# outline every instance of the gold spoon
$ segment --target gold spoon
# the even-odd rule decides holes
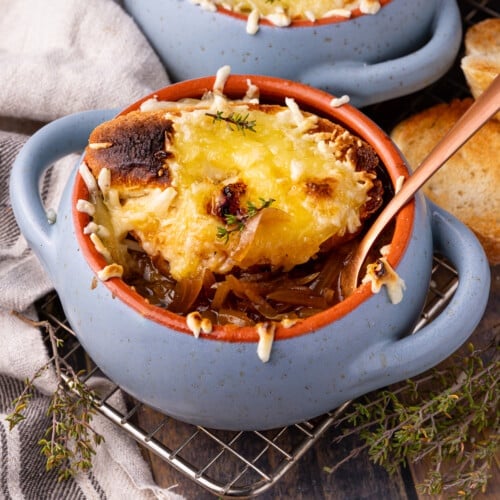
[[[345,299],[357,288],[361,268],[371,247],[372,247],[380,233],[403,206],[412,199],[414,195],[433,174],[469,139],[500,109],[500,75],[498,75],[488,88],[471,106],[434,148],[416,170],[405,182],[400,190],[385,207],[368,230],[343,270],[340,281],[342,293]]]

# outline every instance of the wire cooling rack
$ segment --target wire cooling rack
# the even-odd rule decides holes
[[[127,411],[120,410],[114,402],[113,396],[121,389],[111,382],[105,392],[98,392],[94,402],[97,410],[134,439],[146,450],[153,453],[199,485],[216,495],[228,497],[243,497],[256,496],[274,486],[326,432],[337,420],[350,403],[346,403],[337,409],[315,419],[268,431],[219,431],[183,423],[155,412],[156,421],[147,425],[137,423],[138,417],[148,407],[124,395],[129,403]],[[65,350],[64,357],[75,369],[80,370],[85,363],[85,374],[80,377],[84,383],[94,376],[102,374],[84,352],[75,335],[64,316],[56,293],[51,293],[37,304],[40,318],[50,323],[58,336],[64,339]],[[457,288],[459,277],[452,265],[439,256],[434,256],[432,276],[425,307],[414,333],[430,321],[445,307]]]
[[[97,410],[134,439],[147,451],[152,453],[196,483],[215,495],[229,497],[246,497],[259,495],[274,486],[335,423],[350,403],[345,403],[342,407],[315,419],[298,424],[264,432],[242,432],[216,431],[183,423],[155,412],[157,418],[154,422],[145,424],[140,416],[147,407],[125,395],[128,404],[127,411],[121,411],[114,403],[114,395],[121,390],[110,382],[111,388],[104,393],[98,393],[95,403]],[[388,132],[397,123],[408,116],[438,102],[445,102],[468,95],[468,90],[459,65],[460,53],[456,63],[446,76],[427,88],[415,94],[365,108],[364,112]],[[56,294],[52,292],[39,302],[38,309],[41,319],[46,320],[52,325],[57,334],[65,339],[65,358],[77,369],[86,368],[81,382],[85,382],[95,375],[103,376],[84,352],[64,316]],[[459,277],[451,264],[435,254],[431,282],[425,307],[413,334],[434,318],[445,307],[457,288]],[[470,26],[486,18],[500,16],[500,0],[463,0],[458,2],[462,15],[464,31]]]

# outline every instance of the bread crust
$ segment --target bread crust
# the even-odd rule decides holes
[[[153,111],[146,113],[136,111],[119,116],[95,128],[89,138],[89,144],[86,149],[85,161],[97,179],[102,168],[110,169],[113,186],[120,186],[124,188],[152,186],[167,187],[171,181],[168,172],[168,148],[173,132],[173,122],[165,116],[165,111]]]
[[[334,122],[302,111],[292,104],[282,106],[211,100],[197,104],[167,105],[168,109],[131,112],[101,125],[91,134],[84,161],[98,182],[108,212],[100,211],[97,220],[110,230],[110,246],[117,249],[130,234],[151,258],[162,257],[168,264],[171,276],[177,280],[200,278],[207,269],[217,274],[226,274],[234,268],[251,269],[257,266],[288,270],[307,261],[319,253],[352,239],[361,231],[365,222],[382,204],[384,187],[380,179],[383,167],[375,150],[367,143]]]
[[[500,122],[491,119],[487,124],[450,158],[446,164],[424,185],[423,190],[427,197],[457,217],[474,231],[484,248],[491,264],[500,264],[500,162],[498,154],[500,147]],[[440,140],[472,103],[472,98],[461,100],[455,100],[448,104],[439,104],[413,116],[397,125],[390,135],[406,158],[411,168],[416,169],[439,140]]]
[[[496,76],[500,73],[500,18],[492,18],[483,21],[474,25],[467,30],[464,41],[465,45],[465,55],[461,61],[461,66],[472,95],[477,99],[491,83]],[[496,113],[495,119],[500,120],[500,113]]]
[[[467,55],[474,54],[478,54],[482,55],[490,53],[500,53],[500,18],[493,18],[489,19],[486,19],[472,26],[467,30],[464,41]]]

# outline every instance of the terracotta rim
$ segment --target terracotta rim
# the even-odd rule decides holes
[[[223,92],[231,98],[241,97],[246,94],[248,80],[259,87],[262,102],[277,103],[284,104],[284,97],[294,98],[300,107],[334,119],[372,145],[386,167],[393,185],[400,176],[407,178],[409,174],[403,158],[388,136],[380,128],[361,112],[347,104],[334,109],[330,105],[332,96],[327,93],[296,82],[266,76],[248,75],[233,75],[228,78]],[[350,297],[326,310],[300,321],[295,325],[289,328],[278,326],[275,337],[279,339],[291,338],[314,331],[341,318],[353,310],[372,295],[369,283],[359,287]],[[112,278],[104,283],[115,297],[119,299],[143,316],[172,329],[193,335],[186,325],[184,317],[150,304],[140,295],[119,278]],[[95,274],[106,265],[104,258],[96,250],[88,235],[83,234],[83,230],[89,221],[89,216],[76,210],[77,199],[88,199],[88,190],[81,176],[77,175],[72,195],[72,212],[77,240],[84,256]],[[187,97],[199,98],[207,91],[212,89],[216,77],[210,76],[173,84],[145,97],[123,110],[120,114],[125,114],[136,109],[146,100],[155,96],[160,100],[177,100]],[[392,266],[397,266],[411,238],[415,208],[413,201],[402,209],[397,217],[388,260]],[[228,341],[258,341],[258,336],[254,327],[237,327],[233,325],[215,325],[212,333],[205,338]]]
[[[291,22],[291,24],[283,28],[275,25],[266,19],[259,20],[259,25],[264,25],[278,29],[284,29],[292,27],[314,27],[320,25],[333,24],[347,21],[371,14],[365,14],[361,12],[359,8],[357,8],[351,11],[351,16],[347,18],[340,16],[333,16],[319,19],[315,21],[303,20],[295,20]],[[246,23],[248,16],[244,14],[238,13],[225,8],[218,5],[216,10],[220,13],[237,19]],[[382,8],[393,0],[379,0]]]

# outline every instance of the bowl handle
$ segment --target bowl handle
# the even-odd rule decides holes
[[[349,97],[351,105],[361,107],[402,96],[421,89],[429,85],[446,73],[453,63],[460,47],[462,36],[462,27],[459,9],[455,0],[443,0],[436,8],[436,16],[430,40],[422,47],[414,52],[398,58],[373,64],[350,61],[321,65],[308,70],[300,75],[300,80],[314,87],[319,87],[339,97],[346,93]]]
[[[474,234],[457,219],[437,206],[428,201],[430,208],[434,250],[441,254],[455,266],[459,280],[458,286],[452,298],[442,311],[428,324],[413,334],[391,343],[381,346],[377,354],[371,349],[356,360],[356,365],[362,367],[369,379],[383,381],[385,385],[417,375],[433,367],[449,356],[463,344],[472,333],[482,317],[488,301],[490,289],[490,268],[484,251]],[[365,393],[378,387],[365,387]]]
[[[20,230],[37,256],[41,261],[45,268],[49,272],[57,250],[53,240],[53,234],[54,226],[47,215],[40,192],[40,183],[43,173],[52,163],[66,155],[81,151],[86,145],[91,131],[99,124],[115,115],[117,110],[96,110],[72,114],[51,122],[40,129],[29,138],[19,153],[13,165],[10,180],[10,198],[13,211]]]

